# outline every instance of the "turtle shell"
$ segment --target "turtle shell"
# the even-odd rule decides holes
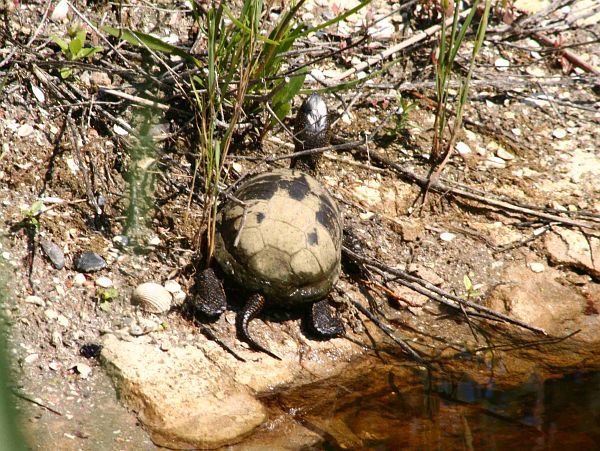
[[[316,179],[301,171],[289,169],[278,169],[251,177],[235,192],[235,197],[244,203],[245,207],[232,200],[227,201],[219,213],[216,237],[215,256],[222,268],[241,285],[248,290],[264,294],[267,300],[291,304],[316,301],[327,295],[339,277],[342,241],[342,221],[336,202],[327,191]]]

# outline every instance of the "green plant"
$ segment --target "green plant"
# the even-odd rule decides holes
[[[26,227],[30,228],[36,231],[39,229],[39,221],[37,217],[40,213],[45,203],[41,200],[38,200],[32,204],[29,208],[23,211],[24,218],[23,219],[22,224]]]
[[[465,274],[463,277],[463,282],[465,289],[465,297],[467,300],[471,300],[480,296],[480,294],[478,290],[473,284],[471,280],[468,275]]]
[[[396,111],[395,121],[396,125],[396,131],[400,132],[408,127],[409,121],[409,113],[418,106],[418,103],[403,97],[399,94],[396,99],[399,106]]]
[[[437,105],[435,114],[434,135],[431,152],[431,162],[437,168],[430,178],[430,182],[438,176],[449,158],[462,123],[464,108],[468,99],[469,84],[473,71],[477,55],[483,43],[487,27],[491,0],[474,0],[469,13],[459,28],[461,2],[457,0],[442,0],[441,4],[443,12],[437,59],[435,64]],[[453,124],[449,125],[449,89],[455,59],[482,1],[484,2],[484,7],[477,30],[475,40],[466,75],[460,78],[459,83],[460,87],[456,101],[455,118]],[[453,10],[453,18],[451,28],[446,25],[446,20]],[[449,137],[445,138],[446,127],[450,129]]]
[[[103,47],[86,47],[85,44],[87,35],[87,31],[83,28],[79,26],[73,26],[68,29],[67,33],[70,39],[68,43],[63,39],[56,36],[52,36],[51,39],[60,47],[62,52],[68,61],[78,61],[85,58],[88,58],[99,52],[103,51]],[[60,69],[60,75],[62,79],[69,79],[73,74],[73,69],[69,67],[64,67]]]
[[[105,288],[100,288],[100,287],[96,289],[96,296],[98,300],[98,306],[102,311],[106,312],[110,312],[110,303],[118,297],[118,291],[115,287]]]

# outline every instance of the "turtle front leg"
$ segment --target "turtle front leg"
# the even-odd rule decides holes
[[[343,323],[337,315],[332,312],[332,309],[327,299],[323,299],[323,300],[313,303],[311,307],[310,316],[310,325],[314,331],[324,338],[331,338],[343,335],[345,332]]]
[[[257,293],[251,296],[248,300],[240,313],[236,316],[236,325],[239,336],[249,344],[253,348],[258,351],[265,353],[278,360],[282,359],[270,351],[254,341],[251,337],[248,330],[248,326],[251,320],[255,318],[265,305],[265,300],[263,296]]]

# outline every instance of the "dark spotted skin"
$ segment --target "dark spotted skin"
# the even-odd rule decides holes
[[[249,177],[233,195],[243,203],[228,201],[219,212],[215,245],[215,257],[224,271],[241,286],[254,293],[236,319],[238,333],[255,349],[266,353],[275,358],[279,358],[252,339],[248,332],[248,324],[261,310],[266,303],[274,305],[310,304],[311,329],[326,338],[343,334],[343,324],[332,313],[326,298],[339,276],[342,244],[342,227],[341,216],[335,201],[323,186],[311,175],[315,173],[320,153],[292,160],[291,169],[279,169]],[[318,95],[314,94],[303,103],[295,123],[296,151],[327,146],[328,120],[325,104]],[[225,309],[222,303],[212,301],[212,307],[218,315]]]

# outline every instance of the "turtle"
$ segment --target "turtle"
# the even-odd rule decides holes
[[[310,153],[292,158],[290,168],[281,168],[255,174],[244,181],[234,193],[234,198],[227,200],[218,213],[215,237],[215,259],[226,275],[251,294],[236,319],[237,334],[254,349],[278,359],[280,358],[252,339],[248,331],[249,322],[257,316],[265,304],[283,308],[300,305],[309,306],[309,328],[325,339],[343,335],[343,322],[332,311],[327,297],[340,276],[343,231],[342,216],[335,200],[328,191],[315,177],[320,154]],[[328,142],[328,121],[326,104],[318,94],[313,93],[303,103],[296,117],[294,127],[297,152],[325,146]],[[200,298],[195,304],[204,314],[215,317],[223,314],[227,305],[224,292],[213,269],[209,268],[200,274],[199,286]]]

